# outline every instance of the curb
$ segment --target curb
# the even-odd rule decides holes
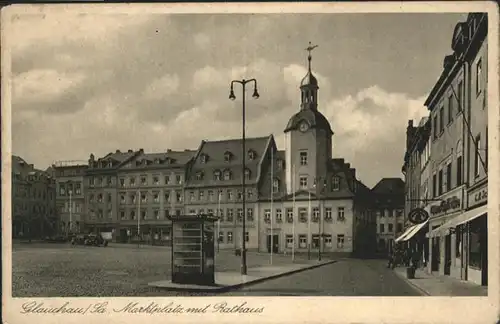
[[[430,293],[425,290],[421,288],[410,280],[398,272],[396,271],[394,271],[395,274],[409,284],[411,287],[422,295],[425,296],[432,296]]]
[[[162,290],[179,291],[200,292],[217,293],[226,292],[247,286],[253,285],[264,281],[286,276],[313,269],[338,262],[338,260],[330,260],[322,263],[313,265],[306,267],[285,272],[275,274],[270,276],[264,277],[250,281],[233,285],[223,286],[211,288],[204,289],[202,288],[198,289],[188,288],[174,288],[158,287],[154,287],[154,289]]]

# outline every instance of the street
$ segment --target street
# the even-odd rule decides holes
[[[332,264],[267,281],[246,287],[243,289],[226,293],[225,295],[240,296],[261,296],[265,295],[270,296],[420,296],[420,294],[395,274],[393,270],[387,268],[385,260],[371,260],[345,259]]]

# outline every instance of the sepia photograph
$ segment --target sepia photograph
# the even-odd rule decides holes
[[[191,321],[202,313],[224,314],[269,314],[274,306],[251,296],[279,302],[271,297],[408,297],[419,302],[438,297],[476,297],[484,310],[497,313],[488,322],[498,315],[498,262],[498,7],[481,1],[476,7],[450,10],[329,10],[317,4],[310,10],[283,11],[283,7],[229,6],[229,10],[190,6],[171,11],[138,5],[134,10],[99,10],[99,5],[54,5],[10,6],[2,9],[2,201],[4,299],[17,300],[13,313],[22,317],[86,314],[188,314]],[[301,309],[304,321],[319,311]],[[128,297],[112,307],[113,297]],[[386,298],[385,312],[395,306]],[[356,313],[356,305],[343,310]]]

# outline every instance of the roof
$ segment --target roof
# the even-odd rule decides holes
[[[383,178],[372,188],[372,192],[378,195],[387,195],[404,194],[405,186],[404,181],[400,178]]]
[[[308,85],[318,86],[318,82],[316,78],[309,69],[306,75],[302,80],[301,83],[301,87],[304,86],[310,86]]]
[[[313,128],[325,129],[333,134],[330,124],[326,117],[318,111],[314,109],[302,109],[291,117],[284,131],[287,132],[293,130],[298,129],[299,125],[302,121],[306,121],[312,129]]]
[[[140,167],[147,167],[154,163],[161,164],[166,163],[172,165],[184,165],[188,163],[192,159],[196,153],[196,151],[192,150],[177,151],[167,150],[167,152],[153,153],[140,153],[135,159],[135,161],[142,162],[146,161],[149,163],[140,163],[135,166]]]
[[[53,178],[51,174],[45,171],[41,170],[35,168],[33,164],[30,164],[22,158],[18,156],[12,155],[12,167],[11,172],[19,177],[18,180],[26,180],[27,176],[37,175],[43,177],[40,179],[46,179]]]
[[[208,186],[237,185],[241,184],[242,180],[242,139],[229,139],[231,140],[211,141],[203,141],[193,162],[186,184],[187,186],[202,187]],[[267,149],[270,142],[271,136],[245,139],[245,164],[250,173],[250,177],[246,184],[256,184],[258,180],[260,169],[260,162]],[[214,180],[215,172],[220,172],[222,179],[225,171],[231,174],[231,180]],[[226,162],[226,156],[230,159]],[[253,154],[253,159],[249,156]],[[198,177],[202,174],[202,178]]]

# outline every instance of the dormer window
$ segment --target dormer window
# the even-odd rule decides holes
[[[251,176],[251,171],[249,169],[245,169],[244,175],[245,173],[245,178],[246,180],[250,180]]]
[[[219,181],[221,180],[221,171],[217,170],[215,171],[214,172],[214,180]]]
[[[196,173],[196,180],[203,180],[204,176],[204,173],[201,171],[200,171]]]
[[[274,180],[273,178],[273,193],[279,192],[280,190],[280,183],[279,179],[275,178]]]
[[[231,180],[232,175],[230,170],[225,170],[224,173],[224,180],[226,181]]]
[[[208,156],[206,154],[202,154],[200,158],[201,163],[203,163],[203,164],[207,162],[208,160]]]
[[[113,162],[111,161],[108,162],[108,167],[111,168],[113,167]]]
[[[136,166],[138,166],[142,163],[141,162],[140,160],[136,160]]]
[[[155,164],[160,164],[160,161],[157,157],[154,161]]]
[[[252,150],[249,150],[248,154],[248,158],[251,160],[254,160],[256,157],[256,152]]]
[[[145,158],[142,162],[143,165],[147,165],[148,163],[148,162]]]
[[[232,156],[231,152],[226,151],[224,154],[224,161],[227,162],[231,161]]]
[[[340,188],[340,177],[336,176],[333,176],[332,179],[332,191],[338,191]]]

